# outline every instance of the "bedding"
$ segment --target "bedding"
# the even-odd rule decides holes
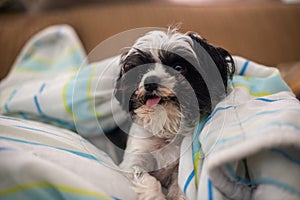
[[[179,170],[179,183],[189,199],[221,199],[225,196],[230,199],[300,199],[300,193],[300,116],[299,102],[282,79],[278,70],[274,68],[263,66],[240,57],[233,57],[236,64],[236,71],[229,89],[229,95],[217,105],[212,114],[200,122],[193,136],[185,137],[181,147],[182,153]]]
[[[0,181],[0,199],[14,200],[19,199],[25,200],[40,199],[50,200],[57,199],[68,199],[72,200],[79,199],[135,199],[134,194],[129,186],[129,182],[119,171],[117,167],[108,155],[96,148],[87,141],[77,134],[71,131],[42,123],[34,121],[26,120],[4,116],[0,116]]]
[[[126,121],[126,117],[112,96],[113,85],[118,69],[118,56],[94,63],[88,63],[85,59],[86,55],[74,30],[69,25],[58,25],[47,28],[36,35],[25,45],[8,76],[0,84],[0,199],[7,199],[87,199],[136,199],[128,181],[122,174],[105,148],[98,149],[85,139],[94,135],[101,135]],[[237,68],[234,78],[229,84],[228,96],[216,106],[212,114],[201,118],[193,134],[186,136],[182,142],[179,171],[179,184],[188,199],[222,199],[226,198],[245,199],[300,199],[300,107],[299,102],[281,77],[277,69],[260,65],[235,55],[234,60]],[[99,82],[99,77],[106,81]]]
[[[116,126],[116,121],[120,124],[124,123],[125,114],[111,96],[114,80],[118,71],[118,57],[87,65],[87,56],[74,30],[65,24],[60,26],[53,26],[41,31],[28,41],[17,58],[10,73],[1,83],[0,88],[2,97],[0,101],[0,113],[7,115],[40,121],[75,131],[82,135],[88,136],[97,135],[112,129]],[[100,127],[98,121],[102,122]]]

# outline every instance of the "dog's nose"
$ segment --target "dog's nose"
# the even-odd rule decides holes
[[[146,91],[151,92],[157,89],[159,84],[160,80],[157,76],[151,76],[147,77],[144,81],[144,87]]]
[[[144,84],[144,87],[146,91],[151,92],[157,89],[158,88],[158,84],[156,83],[150,83],[148,84]]]

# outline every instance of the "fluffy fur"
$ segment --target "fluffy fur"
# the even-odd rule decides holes
[[[180,155],[180,144],[183,136],[192,133],[201,114],[210,114],[215,104],[226,95],[227,82],[234,72],[234,64],[231,56],[226,50],[211,45],[197,34],[192,32],[182,34],[173,29],[167,32],[153,31],[138,39],[128,52],[124,53],[121,58],[121,71],[116,83],[115,96],[131,117],[133,122],[129,135],[123,161],[120,167],[128,172],[128,176],[132,181],[134,188],[140,199],[185,199],[178,185],[178,163]],[[162,187],[166,188],[166,192],[162,192]]]

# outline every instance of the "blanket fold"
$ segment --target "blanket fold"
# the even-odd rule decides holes
[[[218,104],[210,116],[202,120],[194,134],[193,147],[193,165],[189,168],[190,173],[181,172],[185,179],[181,185],[186,192],[187,196],[200,199],[221,199],[225,196],[230,199],[299,199],[300,189],[300,170],[299,166],[300,160],[300,106],[299,102],[290,91],[290,89],[282,79],[278,70],[274,68],[263,66],[240,57],[234,57],[237,70],[231,83],[228,96]],[[199,184],[198,189],[189,189],[190,179],[187,175],[194,173],[194,182]]]
[[[111,58],[91,64],[87,64],[87,56],[73,28],[67,25],[55,25],[47,28],[36,34],[28,41],[13,65],[10,73],[0,84],[1,95],[0,104],[0,114],[2,114],[49,123],[78,132],[79,134],[87,136],[98,135],[113,129],[119,124],[123,124],[126,118],[124,113],[114,98],[112,98],[114,85],[114,81],[119,70],[118,65],[118,57]]]

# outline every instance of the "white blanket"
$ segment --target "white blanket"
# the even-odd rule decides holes
[[[116,123],[121,124],[125,121],[125,114],[112,96],[112,93],[116,76],[119,71],[118,64],[119,57],[112,58],[88,65],[86,60],[87,56],[74,30],[70,26],[64,25],[59,26],[53,26],[45,29],[33,36],[27,43],[17,58],[10,73],[0,84],[1,97],[0,102],[0,114],[23,118],[36,120],[72,130],[86,136],[97,135],[116,127]]]
[[[230,87],[229,95],[223,101],[218,104],[211,115],[200,122],[193,136],[185,138],[182,145],[182,156],[180,162],[180,185],[189,199],[222,199],[226,197],[230,199],[300,199],[300,106],[298,101],[281,78],[277,69],[263,66],[239,57],[234,57],[237,70]]]

